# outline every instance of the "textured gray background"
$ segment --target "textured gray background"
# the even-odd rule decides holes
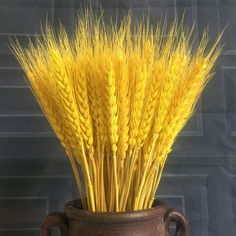
[[[139,16],[149,8],[153,25],[157,22],[161,15],[167,13],[168,19],[172,20],[176,14],[180,16],[185,11],[185,20],[190,24],[196,21],[196,33],[200,36],[204,27],[208,25],[213,39],[227,23],[228,27],[222,40],[226,43],[223,54],[218,62],[214,78],[207,86],[199,102],[197,111],[179,137],[165,169],[161,184],[157,196],[167,202],[172,206],[182,210],[188,216],[191,229],[190,236],[232,236],[236,234],[236,117],[236,1],[231,0],[102,0],[92,1],[94,9],[98,9],[101,3],[105,9],[105,16],[117,13],[121,16],[131,7],[135,16]],[[77,196],[70,167],[60,146],[29,89],[22,77],[22,72],[8,48],[8,38],[15,35],[23,43],[27,41],[27,35],[33,35],[39,31],[41,22],[48,18],[51,23],[58,26],[59,18],[69,30],[73,29],[75,13],[82,1],[71,0],[0,0],[0,236],[32,236],[39,235],[39,225],[42,218],[49,212],[62,209],[65,202]]]

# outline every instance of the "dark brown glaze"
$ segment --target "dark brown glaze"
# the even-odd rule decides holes
[[[82,205],[80,200],[76,200],[65,204],[64,213],[50,213],[43,221],[41,227],[41,236],[50,236],[50,228],[56,226],[60,227],[61,233],[62,236],[169,236],[169,226],[171,222],[175,222],[176,228],[175,236],[188,236],[189,234],[188,223],[184,215],[174,209],[170,209],[162,203],[155,200],[152,208],[146,210],[114,213],[102,213],[86,211],[82,209]]]

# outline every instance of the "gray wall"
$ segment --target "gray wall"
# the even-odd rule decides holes
[[[102,0],[93,2],[93,7],[97,9],[102,2],[106,16],[113,14],[117,11],[121,17],[130,6],[137,17],[149,7],[153,24],[166,12],[169,19],[173,19],[175,15],[181,15],[185,11],[186,21],[191,24],[196,21],[196,33],[200,35],[204,26],[209,24],[210,34],[213,39],[224,26],[228,24],[223,41],[226,43],[223,54],[218,62],[214,78],[207,86],[199,102],[197,111],[179,137],[165,169],[161,185],[156,195],[167,202],[172,206],[182,210],[188,216],[191,229],[190,236],[229,236],[236,235],[236,106],[236,1],[232,0],[114,0],[110,1]],[[23,43],[27,41],[27,35],[33,35],[39,31],[41,22],[48,18],[54,25],[58,25],[59,18],[70,31],[73,27],[73,20],[81,1],[73,0],[0,0],[0,236],[14,236],[18,235],[29,236],[39,235],[39,225],[42,218],[49,212],[62,209],[65,202],[77,196],[72,174],[64,153],[22,77],[22,72],[8,48],[8,38],[15,35]]]

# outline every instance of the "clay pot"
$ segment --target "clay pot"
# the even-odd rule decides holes
[[[82,205],[80,199],[67,203],[64,209],[64,213],[50,213],[43,221],[41,227],[41,236],[51,236],[51,227],[57,226],[60,227],[61,235],[64,236],[169,236],[169,226],[171,222],[175,222],[176,228],[175,236],[189,236],[187,219],[177,210],[168,208],[162,203],[155,201],[152,208],[146,210],[129,212],[113,213],[99,213],[86,211],[82,209]]]

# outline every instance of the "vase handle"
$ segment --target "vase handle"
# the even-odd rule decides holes
[[[53,212],[55,213],[51,213],[45,217],[42,223],[40,228],[41,236],[51,236],[51,227],[52,227],[56,226],[60,228],[61,236],[67,236],[68,234],[68,221],[67,216],[63,213],[57,212]]]
[[[189,234],[189,228],[188,221],[183,214],[182,214],[177,210],[173,209],[169,209],[171,210],[168,210],[164,217],[165,227],[166,233],[167,231],[167,235],[169,235],[169,226],[171,222],[175,222],[176,226],[176,230],[174,235],[177,236],[188,236]]]

